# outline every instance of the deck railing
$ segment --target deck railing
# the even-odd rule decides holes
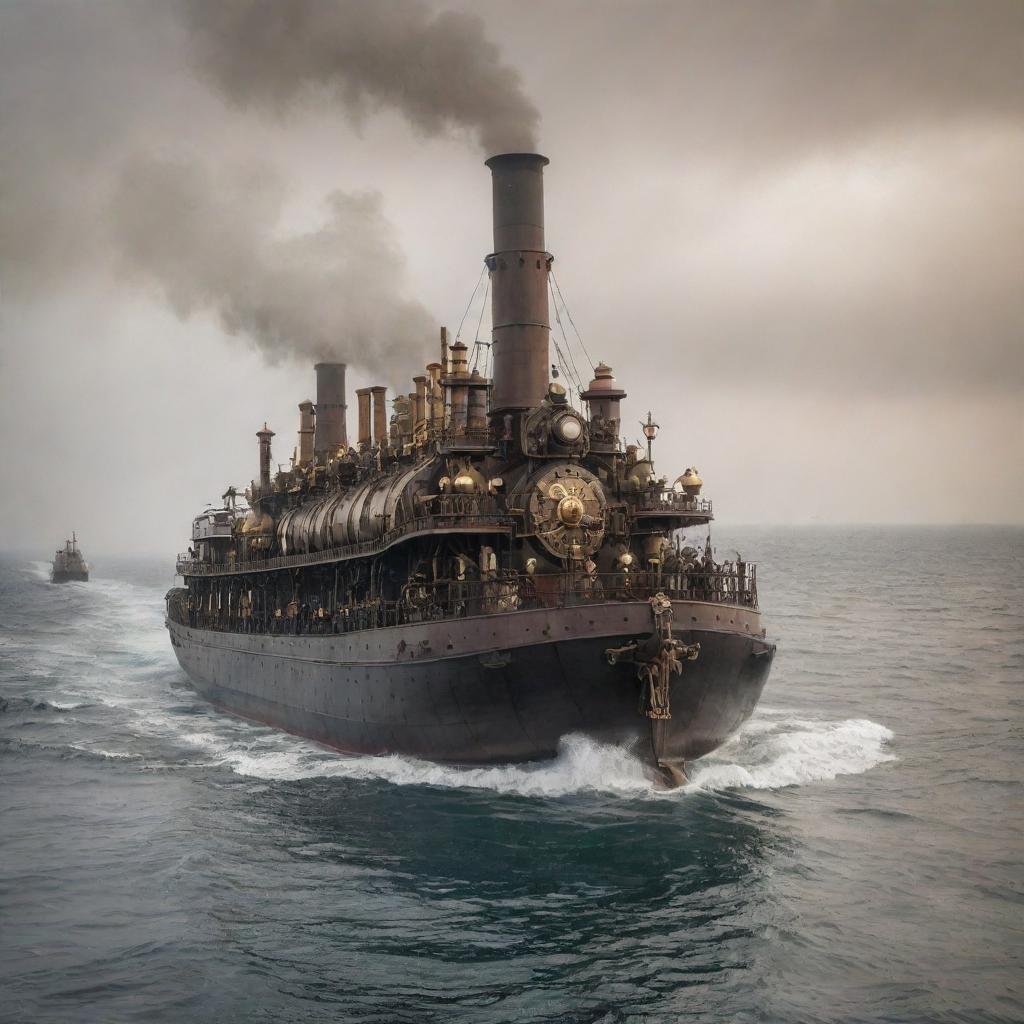
[[[640,513],[690,513],[696,516],[707,517],[712,516],[712,503],[710,499],[693,497],[672,489],[643,492],[638,497],[633,509]]]
[[[190,608],[187,590],[177,589],[168,594],[168,616],[182,624],[229,632],[283,634],[335,634],[409,623],[438,621],[540,608],[556,609],[625,601],[645,602],[659,592],[675,600],[690,600],[755,609],[757,605],[756,564],[744,563],[741,569],[706,571],[698,568],[671,573],[645,572],[600,574],[560,573],[529,575],[508,573],[481,580],[448,580],[406,583],[398,600],[370,599],[330,609],[315,603],[302,605],[296,600],[281,608],[260,608],[242,604],[239,593],[215,600],[209,595]]]

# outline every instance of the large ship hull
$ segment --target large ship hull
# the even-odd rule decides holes
[[[757,611],[689,600],[673,602],[676,638],[688,644],[700,643],[700,654],[671,679],[669,719],[648,718],[635,664],[611,664],[605,651],[651,635],[652,617],[648,602],[629,601],[559,609],[536,609],[335,634],[286,635],[246,634],[198,628],[167,620],[177,658],[200,694],[219,708],[353,754],[405,754],[436,761],[463,764],[518,762],[553,757],[563,736],[579,732],[600,741],[625,745],[651,766],[680,771],[685,762],[714,750],[751,715],[767,678],[775,648],[763,639]]]

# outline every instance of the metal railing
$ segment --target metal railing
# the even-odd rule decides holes
[[[617,602],[645,602],[659,592],[674,600],[698,601],[736,607],[757,608],[756,565],[747,562],[741,570],[690,571],[661,574],[655,571],[604,574],[562,573],[527,575],[508,573],[481,580],[448,580],[406,583],[398,600],[370,599],[329,609],[314,601],[301,603],[298,598],[281,607],[257,609],[222,600],[218,609],[210,596],[190,608],[187,591],[179,588],[168,595],[168,616],[175,621],[200,628],[230,632],[291,635],[310,634],[338,634],[401,624],[438,621],[542,608],[557,609]]]
[[[711,517],[712,513],[712,503],[710,499],[693,497],[672,489],[643,492],[637,496],[634,511],[640,513],[689,513],[694,515]]]

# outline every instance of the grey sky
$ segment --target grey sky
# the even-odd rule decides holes
[[[552,161],[547,173],[548,238],[559,282],[592,356],[610,361],[627,392],[630,423],[652,410],[663,427],[655,455],[667,475],[698,464],[721,521],[1024,521],[1024,438],[1024,3],[594,3],[301,5],[324,24],[273,27],[255,65],[210,47],[237,34],[248,5],[13,2],[0,6],[0,427],[6,481],[0,504],[6,547],[52,548],[74,526],[92,551],[172,552],[183,546],[192,511],[255,473],[255,431],[265,418],[278,433],[275,458],[285,463],[294,442],[297,401],[312,394],[311,361],[334,339],[353,367],[351,387],[379,381],[407,389],[441,322],[457,328],[490,244],[490,184],[480,151],[530,128],[530,104],[540,110],[539,147]],[[419,38],[431,42],[422,68],[408,67]],[[384,12],[353,24],[352,10]],[[356,60],[377,45],[382,60]],[[463,333],[476,335],[477,308]]]

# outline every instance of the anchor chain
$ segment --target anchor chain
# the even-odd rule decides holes
[[[635,663],[637,676],[641,684],[640,711],[655,720],[671,720],[670,688],[671,676],[682,672],[682,662],[696,660],[700,650],[700,644],[685,644],[672,637],[673,610],[671,600],[663,593],[658,592],[650,601],[654,628],[650,637],[641,641],[632,641],[623,647],[606,649],[605,654],[610,664]]]

